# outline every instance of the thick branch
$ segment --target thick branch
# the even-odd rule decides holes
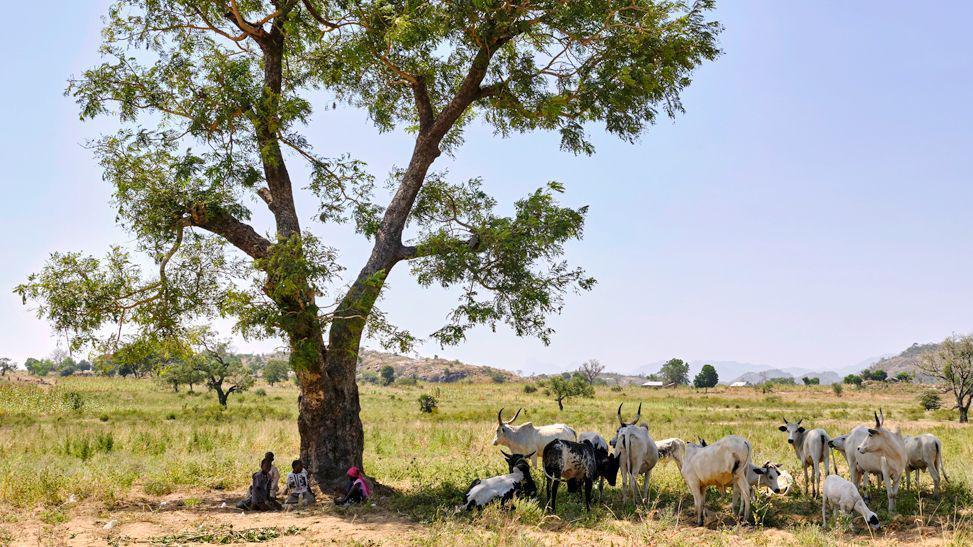
[[[254,259],[268,257],[272,243],[258,233],[249,225],[220,210],[209,209],[201,205],[193,208],[191,212],[191,224],[209,231],[224,238],[236,247]]]

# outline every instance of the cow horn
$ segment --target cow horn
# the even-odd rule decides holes
[[[763,466],[764,467],[766,468],[771,466],[772,465],[770,460],[767,460]]]
[[[629,425],[634,425],[638,423],[640,419],[640,416],[642,403],[640,402],[634,421]]]
[[[498,412],[497,418],[498,422],[498,424],[502,425],[503,423],[502,417],[503,407],[501,407],[501,408]]]
[[[881,427],[881,423],[878,414],[873,411],[874,419],[875,417],[876,429],[877,429]]]
[[[798,426],[803,422],[803,418],[799,419],[796,423],[797,426],[798,424]]]
[[[782,419],[785,425],[790,423],[785,419],[787,418],[782,416]]]
[[[884,412],[882,408],[880,406],[879,415],[880,416],[883,426],[885,421],[884,416]]]
[[[500,450],[501,454],[506,458],[511,458],[512,456],[513,455],[509,454],[502,450]]]
[[[622,418],[621,411],[623,404],[624,403],[620,403],[618,407],[617,414],[620,426],[624,426],[626,425],[623,419]]]
[[[507,421],[505,423],[509,425],[510,424],[515,421],[523,409],[521,408],[520,407],[514,416],[514,417]]]

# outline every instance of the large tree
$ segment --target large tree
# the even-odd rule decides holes
[[[156,263],[154,276],[140,270],[128,249],[114,248],[101,260],[77,253],[53,254],[49,265],[17,290],[60,330],[71,334],[75,348],[89,343],[112,353],[133,329],[175,336],[190,323],[217,314],[235,317],[242,335],[285,338],[302,391],[298,420],[302,460],[320,482],[338,476],[362,459],[363,437],[355,372],[360,342],[368,334],[406,349],[416,338],[389,324],[375,305],[391,270],[406,261],[421,285],[458,286],[461,299],[444,326],[430,335],[443,344],[460,343],[471,326],[506,323],[519,335],[536,335],[547,343],[552,333],[544,318],[561,309],[565,292],[589,289],[595,281],[562,260],[563,243],[581,237],[585,209],[559,206],[560,183],[550,183],[516,202],[509,217],[501,215],[479,179],[455,183],[430,168],[441,154],[457,152],[465,126],[477,118],[500,134],[538,130],[559,132],[564,150],[589,154],[594,150],[585,132],[598,123],[624,140],[635,140],[660,112],[673,116],[682,109],[680,95],[696,66],[716,56],[719,24],[707,19],[712,1],[593,0],[584,2],[481,0],[453,2],[406,0],[119,0],[108,14],[102,50],[107,60],[71,82],[67,91],[78,101],[83,119],[113,114],[122,128],[92,144],[113,187],[119,219]],[[317,153],[301,131],[322,122],[311,117],[314,103],[332,106],[332,99],[312,92],[320,87],[337,100],[365,109],[379,130],[405,129],[414,135],[414,146],[390,178],[387,202],[374,195],[374,178],[363,164],[336,151]],[[294,184],[307,187],[319,202],[314,217],[326,223],[350,222],[371,244],[370,255],[349,286],[336,281],[342,270],[334,249],[302,227]],[[252,206],[263,203],[274,219],[269,231],[254,227]],[[296,162],[306,163],[307,177],[291,178]]]
[[[967,423],[970,406],[973,402],[973,335],[965,336],[952,336],[946,339],[934,350],[919,356],[917,367],[923,373],[932,377],[949,388],[955,398],[955,407],[958,411],[960,423]]]

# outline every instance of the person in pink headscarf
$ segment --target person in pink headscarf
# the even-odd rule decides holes
[[[347,472],[347,476],[349,481],[349,485],[345,496],[334,499],[337,505],[344,505],[364,502],[371,494],[371,489],[361,469],[356,466],[352,466]]]

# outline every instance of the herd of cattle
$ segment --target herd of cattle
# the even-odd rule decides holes
[[[613,487],[620,471],[624,499],[630,491],[633,500],[647,501],[651,472],[661,458],[671,458],[677,465],[694,500],[697,525],[703,525],[705,492],[709,486],[734,489],[732,506],[746,522],[750,516],[752,498],[761,486],[780,494],[780,466],[769,461],[760,466],[753,465],[751,444],[742,437],[730,435],[710,444],[701,438],[697,444],[676,438],[654,441],[645,424],[640,425],[641,404],[632,422],[623,421],[621,403],[617,413],[619,425],[613,438],[608,442],[596,432],[577,432],[565,424],[535,426],[529,422],[513,426],[522,409],[509,420],[504,421],[502,407],[497,415],[498,425],[493,444],[509,447],[512,453],[501,451],[507,462],[510,473],[473,482],[465,496],[465,509],[479,508],[498,499],[502,507],[513,497],[532,498],[537,496],[537,488],[531,475],[540,454],[545,480],[546,508],[556,513],[556,497],[560,482],[566,482],[569,493],[582,491],[586,509],[590,511],[591,489],[597,479],[600,493],[605,480]],[[822,519],[826,525],[828,503],[836,511],[858,512],[872,528],[879,526],[878,517],[866,506],[859,488],[869,486],[869,474],[885,486],[889,513],[893,512],[901,480],[905,475],[907,488],[913,471],[918,485],[919,470],[926,470],[932,477],[936,496],[940,494],[940,474],[948,481],[943,467],[941,442],[933,435],[904,436],[884,426],[884,412],[874,414],[875,426],[859,425],[847,434],[832,438],[822,429],[806,430],[801,421],[789,422],[785,419],[779,430],[786,433],[803,471],[805,492],[822,499]],[[831,460],[832,448],[842,454],[848,464],[850,481],[838,476],[837,462]],[[638,496],[637,475],[643,475],[643,494]],[[818,489],[824,474],[823,488]],[[828,474],[833,463],[834,474]]]

